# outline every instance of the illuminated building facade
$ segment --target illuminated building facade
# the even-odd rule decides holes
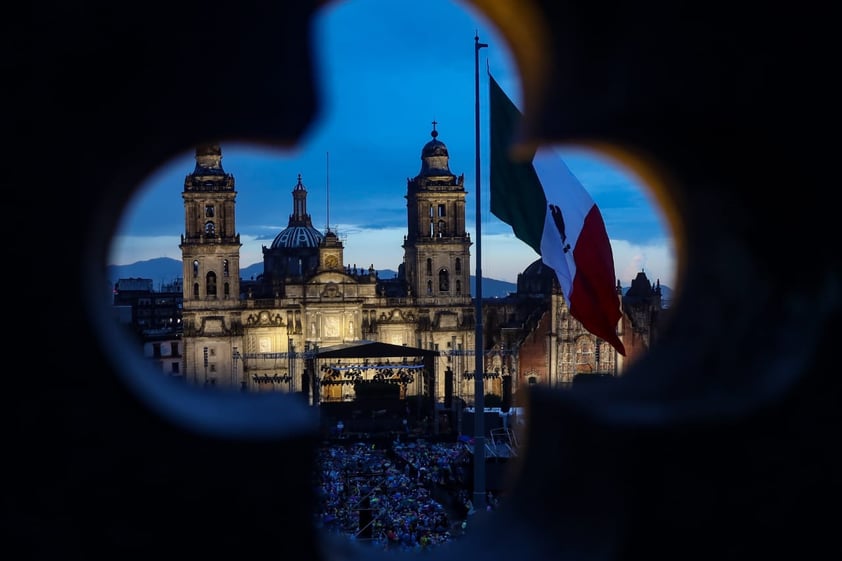
[[[307,189],[300,175],[292,189],[293,209],[287,225],[263,251],[264,274],[253,280],[240,280],[239,236],[235,228],[236,196],[234,176],[223,169],[220,145],[198,146],[195,170],[184,179],[185,230],[180,245],[183,262],[183,316],[184,378],[191,383],[212,386],[226,386],[254,392],[275,391],[306,393],[315,401],[346,401],[355,398],[351,383],[328,383],[314,358],[319,351],[369,340],[407,348],[406,364],[413,364],[412,348],[439,352],[427,388],[418,375],[403,388],[406,395],[425,393],[439,402],[456,398],[472,404],[474,397],[475,304],[471,294],[470,258],[471,238],[466,229],[464,176],[451,173],[447,148],[433,125],[432,138],[422,147],[420,173],[407,181],[407,232],[403,241],[404,257],[394,278],[381,279],[373,266],[366,269],[344,264],[342,240],[329,225],[324,233],[314,227],[307,209]],[[512,397],[526,383],[566,387],[577,373],[621,374],[624,358],[571,318],[552,271],[538,260],[519,275],[517,292],[505,298],[489,298],[483,302],[485,393],[504,396],[504,380],[511,383]],[[637,335],[651,332],[637,325]],[[623,332],[630,324],[624,321],[618,327]]]

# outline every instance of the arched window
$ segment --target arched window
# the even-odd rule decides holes
[[[210,271],[206,276],[206,295],[209,297],[216,297],[217,293],[217,287],[216,283],[217,281],[215,272]]]
[[[461,270],[462,266],[461,258],[456,258],[455,261],[455,273],[457,274],[461,274]]]
[[[449,291],[449,274],[447,269],[442,269],[439,273],[439,291],[444,292]]]
[[[198,276],[199,268],[199,262],[198,260],[194,260],[193,263],[193,276]]]
[[[205,209],[205,213],[206,217],[210,218],[214,217],[214,206],[212,205],[206,205]]]
[[[426,261],[426,274],[428,275],[432,275],[432,259],[428,258]]]
[[[229,262],[226,258],[224,261],[223,259],[223,276],[228,278],[229,274]]]
[[[205,232],[206,236],[210,237],[215,236],[215,224],[211,221],[209,221],[205,223]]]
[[[430,295],[431,295],[433,290],[432,286],[432,282],[433,281],[429,280],[427,282],[427,294]]]
[[[455,283],[455,287],[456,291],[457,294],[461,294],[461,280],[457,279]]]
[[[198,283],[194,283],[193,286],[193,296],[194,298],[198,298],[199,296],[199,285]]]
[[[230,284],[227,282],[225,282],[224,285],[224,297],[227,298],[230,296]]]

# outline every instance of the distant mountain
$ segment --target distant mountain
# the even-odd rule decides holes
[[[109,265],[106,269],[106,274],[112,286],[120,279],[133,278],[152,279],[155,291],[183,276],[182,262],[177,259],[162,257],[125,265]],[[483,278],[482,289],[484,298],[494,298],[507,296],[509,292],[515,292],[517,287],[515,283],[495,279]],[[263,272],[263,263],[259,262],[240,269],[240,278],[248,280],[255,278]],[[383,279],[394,278],[397,273],[392,269],[377,270],[379,277]],[[475,277],[471,276],[472,290],[475,285]]]
[[[161,285],[169,284],[183,276],[182,261],[170,258],[161,257],[125,265],[109,265],[106,269],[106,276],[113,286],[119,279],[138,278],[152,279],[154,290],[160,289]]]
[[[482,295],[483,299],[488,298],[501,298],[505,297],[510,293],[516,292],[517,288],[517,284],[495,279],[486,278],[484,277],[482,281]],[[472,294],[476,294],[476,277],[472,275],[470,278],[472,289]]]

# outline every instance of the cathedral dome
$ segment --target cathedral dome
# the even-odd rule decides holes
[[[525,295],[529,294],[538,295],[547,295],[551,294],[557,282],[555,272],[552,268],[545,264],[541,258],[539,258],[529,265],[522,273],[518,275],[517,284],[517,293]]]
[[[306,199],[307,191],[302,182],[300,173],[297,184],[292,191],[294,211],[290,216],[288,226],[275,237],[271,246],[272,249],[313,248],[318,248],[324,239],[324,235],[312,225],[311,218],[306,209]]]
[[[317,248],[321,243],[325,236],[313,226],[309,225],[307,226],[291,226],[284,229],[276,236],[271,245],[272,249],[281,248]]]

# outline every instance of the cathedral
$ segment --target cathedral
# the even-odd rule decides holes
[[[195,169],[185,179],[183,193],[185,225],[180,244],[183,267],[183,377],[189,383],[255,392],[279,391],[303,393],[311,403],[353,401],[362,381],[378,381],[396,384],[402,397],[422,395],[449,408],[454,397],[471,406],[474,402],[475,376],[483,376],[482,392],[516,403],[518,390],[533,383],[568,388],[579,374],[616,376],[654,341],[661,306],[660,289],[640,273],[625,296],[618,280],[617,293],[624,314],[617,328],[628,354],[621,356],[608,343],[588,333],[570,314],[553,272],[538,259],[517,277],[517,291],[504,298],[488,298],[478,307],[472,293],[470,262],[472,239],[466,228],[466,194],[463,175],[451,172],[448,151],[434,127],[430,139],[421,149],[421,170],[406,185],[407,230],[403,240],[404,257],[394,278],[380,278],[373,266],[366,269],[344,264],[342,240],[329,226],[323,232],[314,227],[307,206],[307,191],[300,174],[292,189],[292,211],[287,225],[268,246],[263,246],[263,274],[252,280],[240,279],[240,240],[237,231],[235,177],[223,169],[220,145],[201,145],[195,152]],[[478,324],[482,330],[481,357],[476,358]],[[482,309],[482,323],[477,322],[477,309]]]

